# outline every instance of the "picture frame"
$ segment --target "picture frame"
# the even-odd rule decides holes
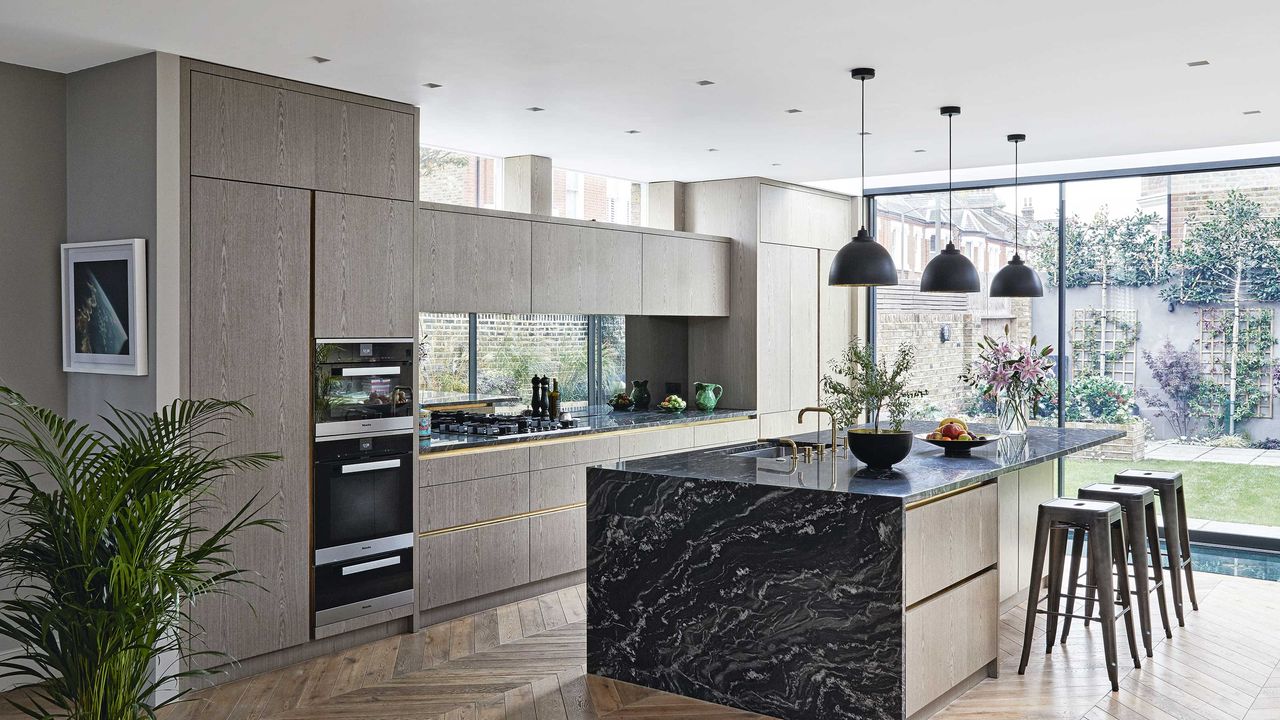
[[[141,238],[61,244],[63,372],[145,376],[148,372],[146,240]]]

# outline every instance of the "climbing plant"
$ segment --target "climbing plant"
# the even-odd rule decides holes
[[[1200,315],[1201,334],[1200,345],[1202,366],[1208,383],[1213,387],[1210,393],[1220,426],[1227,434],[1234,434],[1236,424],[1246,418],[1270,415],[1270,395],[1274,370],[1272,349],[1278,340],[1272,332],[1273,312],[1266,308],[1220,309],[1204,309]]]

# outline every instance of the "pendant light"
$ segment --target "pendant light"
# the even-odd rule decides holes
[[[926,265],[921,277],[920,290],[924,292],[947,293],[971,293],[980,291],[980,281],[976,268],[969,259],[955,247],[952,241],[957,226],[952,206],[952,118],[962,112],[959,106],[945,106],[940,109],[942,115],[948,118],[948,220],[951,230],[946,247]]]
[[[828,282],[829,286],[857,287],[897,285],[898,281],[897,270],[887,249],[875,241],[867,230],[865,221],[854,238],[839,250],[830,267]],[[856,68],[851,71],[851,77],[861,82],[861,118],[860,147],[862,194],[861,198],[865,208],[865,136],[865,81],[875,77],[875,70],[870,68]]]
[[[1021,209],[1018,203],[1019,177],[1018,144],[1026,140],[1025,134],[1009,134],[1006,139],[1015,145],[1014,222],[1015,254],[1005,267],[996,274],[990,284],[989,293],[991,297],[1043,297],[1043,290],[1041,280],[1035,270],[1024,263],[1019,254],[1019,245],[1018,222]]]

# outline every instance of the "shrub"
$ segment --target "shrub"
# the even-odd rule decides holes
[[[1067,388],[1066,420],[1121,424],[1129,422],[1133,415],[1133,393],[1128,387],[1111,378],[1093,374],[1078,375]]]

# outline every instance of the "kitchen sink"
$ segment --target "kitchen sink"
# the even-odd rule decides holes
[[[744,457],[774,459],[790,459],[792,456],[792,450],[785,446],[778,445],[774,446],[769,446],[730,454],[731,457]]]

